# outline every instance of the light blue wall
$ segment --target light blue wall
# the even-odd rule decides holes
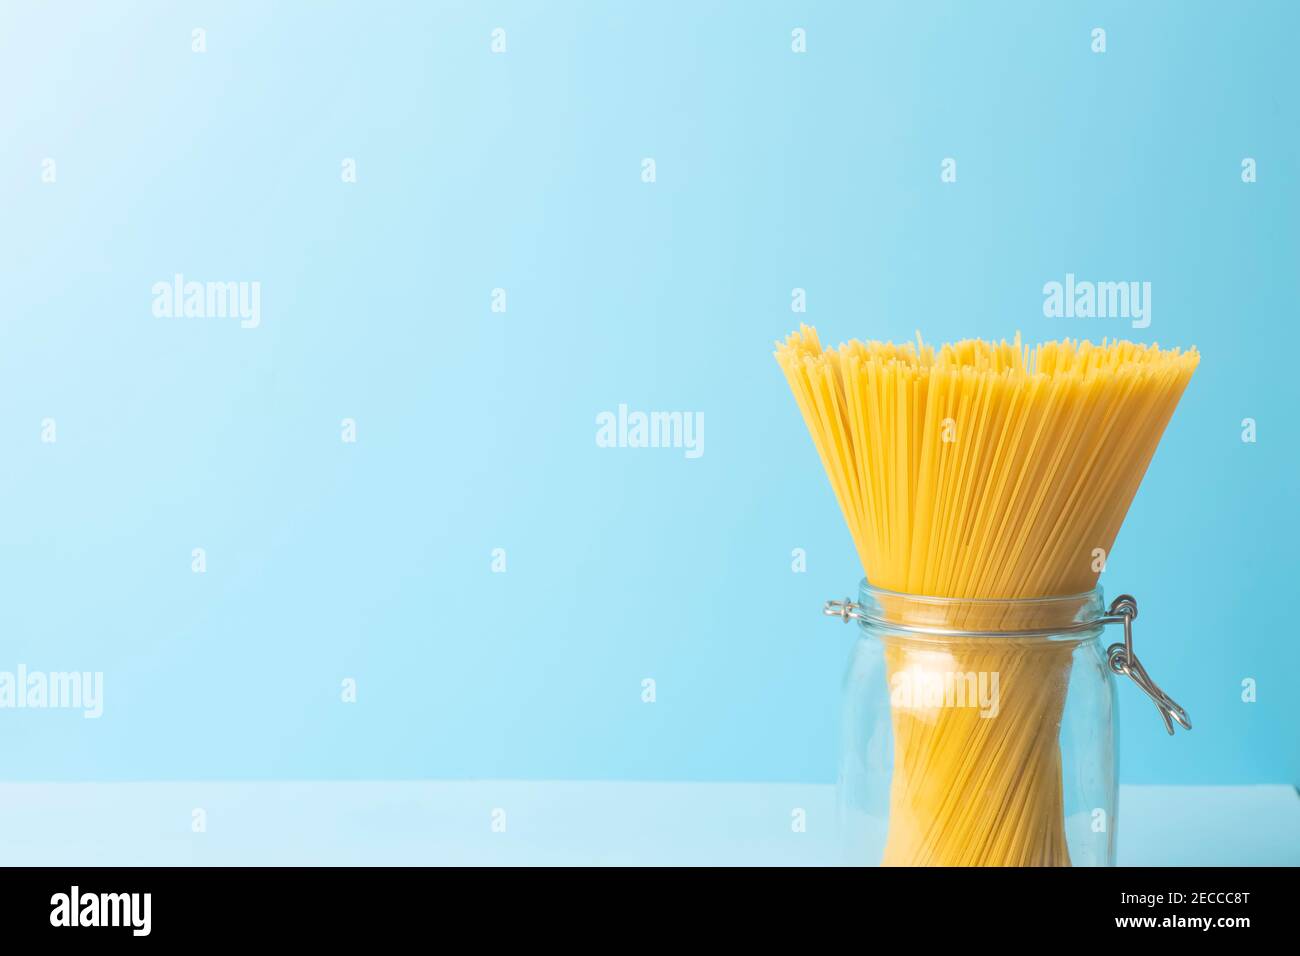
[[[1104,584],[1139,596],[1138,645],[1151,672],[1191,711],[1195,732],[1168,740],[1151,705],[1124,687],[1123,779],[1133,782],[1295,782],[1300,775],[1296,709],[1296,323],[1300,145],[1295,4],[1247,4],[483,3],[5,4],[0,10],[0,483],[0,669],[103,671],[105,715],[94,721],[68,710],[0,710],[5,779],[540,777],[820,781],[833,777],[838,685],[851,634],[818,614],[821,600],[853,591],[859,575],[852,547],[770,347],[794,325],[790,289],[802,286],[823,337],[1124,336],[1199,346],[1204,358],[1117,543]],[[1065,276],[1152,282],[1153,324],[1043,318],[1042,285]],[[150,286],[179,272],[192,279],[260,281],[262,325],[153,316]],[[705,454],[597,448],[594,416],[618,407],[704,412]],[[1242,157],[1258,159],[1258,183],[1241,182]],[[940,183],[942,158],[958,160],[958,182]],[[207,53],[191,52],[191,28],[207,28]],[[808,53],[791,53],[792,28],[807,29]],[[807,549],[808,573],[790,573],[794,547]],[[492,28],[506,28],[507,53],[489,51]],[[343,158],[358,160],[358,183],[340,181]],[[191,573],[192,548],[206,548],[208,572]],[[489,311],[494,287],[507,289],[507,313]],[[358,703],[339,702],[345,677],[357,680]],[[1258,443],[1241,442],[1244,417],[1258,420]],[[344,417],[357,420],[358,442],[339,440]],[[1242,679],[1257,680],[1258,702],[1241,702]],[[1107,29],[1106,53],[1089,50],[1096,26]],[[641,182],[642,158],[655,158],[657,182]],[[57,182],[41,183],[42,159],[56,160]],[[496,547],[507,549],[507,573],[489,568]],[[55,419],[57,443],[40,441],[43,419]]]

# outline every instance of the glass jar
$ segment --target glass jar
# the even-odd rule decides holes
[[[825,612],[860,622],[860,631],[845,678],[838,790],[842,844],[849,864],[996,866],[1109,866],[1115,863],[1117,791],[1117,696],[1113,673],[1149,680],[1132,652],[1131,623],[1137,604],[1125,595],[1107,610],[1100,588],[1081,594],[1046,598],[995,600],[925,597],[872,588],[864,579],[858,602],[829,602]],[[1126,642],[1105,649],[1100,640],[1105,623],[1125,623]],[[1173,717],[1190,728],[1183,710],[1162,694]]]

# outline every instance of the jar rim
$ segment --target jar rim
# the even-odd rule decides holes
[[[866,578],[861,580],[857,617],[864,628],[881,628],[934,639],[954,637],[1064,637],[1099,631],[1107,615],[1101,586],[1071,594],[1013,598],[980,598],[946,597],[902,592],[872,585]]]

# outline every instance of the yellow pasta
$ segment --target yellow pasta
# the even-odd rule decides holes
[[[805,326],[777,346],[777,354],[852,535],[867,578],[874,586],[901,593],[956,598],[1005,599],[1079,594],[1091,590],[1168,422],[1199,360],[1198,353],[1123,342],[1060,341],[1036,346],[971,340],[940,346],[855,341],[823,349],[813,328]],[[893,708],[894,760],[886,865],[1068,865],[1058,733],[1073,650],[1069,644],[1013,639],[954,639],[941,645],[895,636],[885,639],[888,674],[933,667],[936,653],[949,671],[999,673],[1003,687],[1015,686],[995,721],[966,708]],[[959,619],[931,622],[954,628],[1020,630],[1059,622],[1008,618],[1005,604],[965,607]]]

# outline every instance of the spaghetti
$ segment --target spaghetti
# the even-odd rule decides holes
[[[1078,594],[1092,589],[1162,434],[1199,360],[1198,353],[1125,342],[1060,341],[1037,346],[969,340],[939,347],[854,341],[824,350],[814,329],[804,326],[778,345],[775,354],[790,384],[872,585],[892,591],[951,598],[1008,599]],[[935,654],[947,670],[997,673],[1008,692],[997,719],[987,721],[969,709],[894,707],[894,769],[886,865],[1067,865],[1058,734],[1072,650],[1057,642],[970,639],[938,645],[898,636],[885,642],[888,673],[935,668]],[[1008,618],[1007,605],[967,605],[950,628],[1018,630],[1061,622]]]

